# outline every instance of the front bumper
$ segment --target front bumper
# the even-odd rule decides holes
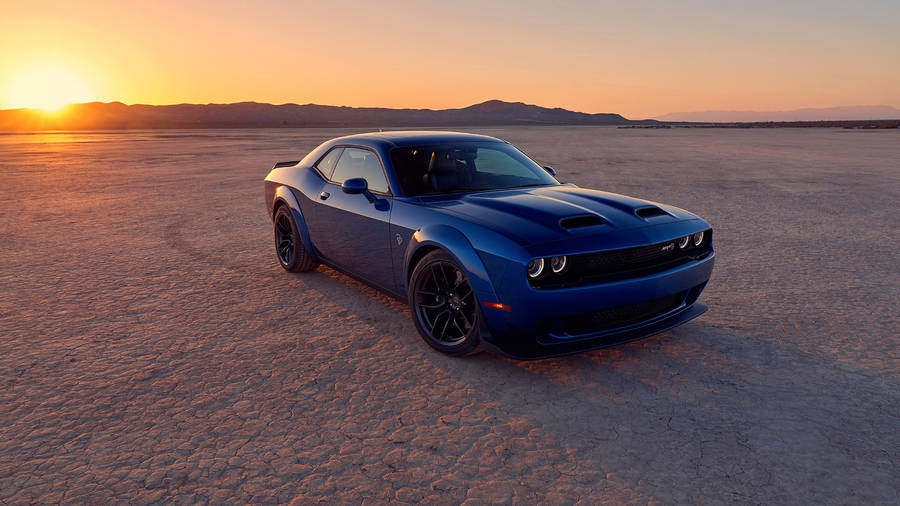
[[[553,290],[535,290],[522,279],[522,285],[513,290],[504,290],[501,302],[510,307],[510,311],[482,306],[483,336],[485,342],[507,355],[517,358],[528,359],[565,354],[619,344],[660,333],[690,320],[705,312],[706,306],[696,301],[711,276],[716,253],[712,252],[704,258],[658,274],[608,283]],[[575,320],[584,321],[586,314],[599,316],[595,329],[583,324],[571,325]],[[627,317],[610,320],[610,325],[604,325],[602,319],[623,313]],[[654,309],[655,300],[663,303]]]

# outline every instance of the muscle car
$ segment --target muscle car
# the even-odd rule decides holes
[[[694,214],[672,206],[559,182],[553,169],[539,165],[508,142],[487,136],[452,132],[416,131],[367,133],[325,141],[300,161],[278,162],[265,179],[265,202],[273,223],[276,257],[286,271],[303,273],[323,263],[408,302],[415,327],[426,343],[444,354],[467,355],[487,347],[521,359],[559,355],[618,344],[656,334],[691,320],[707,310],[698,300],[712,273],[714,258],[711,225]]]

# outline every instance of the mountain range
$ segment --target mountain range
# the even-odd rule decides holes
[[[277,105],[253,102],[225,104],[129,105],[118,102],[103,103],[99,102],[72,104],[59,113],[50,113],[34,109],[16,109],[0,110],[0,131],[97,130],[191,128],[280,128],[303,127],[369,127],[477,126],[498,125],[632,125],[657,124],[654,120],[633,121],[613,113],[586,113],[557,108],[548,108],[516,102],[488,101],[463,108],[438,110],[421,109],[360,108],[311,104],[287,104]]]
[[[659,127],[668,124],[713,124],[735,126],[769,126],[773,121],[778,126],[848,126],[840,122],[867,120],[900,120],[900,109],[889,106],[862,106],[763,112],[755,111],[713,111],[672,113],[661,116],[656,120],[630,120],[616,113],[588,113],[499,100],[491,100],[463,108],[438,110],[420,109],[361,108],[312,104],[273,104],[250,102],[223,104],[128,105],[119,102],[98,102],[71,104],[59,112],[48,112],[38,109],[14,109],[0,110],[0,131],[110,130],[194,128],[280,128],[326,127],[372,128],[387,127],[435,127],[513,125],[611,125],[641,127]],[[786,122],[802,122],[795,125]]]
[[[678,112],[666,114],[656,118],[662,121],[675,122],[729,123],[752,122],[832,121],[873,120],[895,120],[900,119],[900,109],[885,105],[870,105],[868,106],[857,106],[822,108],[809,108],[780,111],[740,111],[718,110],[691,112]]]

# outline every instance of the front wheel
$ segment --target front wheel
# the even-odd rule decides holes
[[[286,206],[280,206],[274,217],[274,234],[277,257],[281,266],[288,272],[300,272],[312,270],[319,264],[305,247],[299,233],[299,230],[295,222],[290,209]]]
[[[439,249],[426,255],[417,265],[412,274],[409,286],[409,300],[414,323],[424,341],[437,350],[455,356],[472,354],[479,350],[480,338],[478,327],[480,315],[477,299],[465,272],[450,255]]]

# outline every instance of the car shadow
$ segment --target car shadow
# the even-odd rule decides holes
[[[333,301],[352,300],[353,314],[366,320],[384,339],[396,339],[404,352],[413,354],[500,404],[509,416],[523,417],[553,434],[559,443],[632,484],[640,484],[642,492],[663,500],[689,501],[718,499],[729,489],[733,499],[777,501],[801,498],[826,501],[836,489],[868,490],[876,496],[889,492],[900,446],[896,425],[900,415],[900,383],[802,351],[791,343],[790,336],[756,336],[704,323],[702,317],[671,331],[617,347],[535,361],[518,361],[488,352],[465,358],[447,357],[429,349],[417,335],[405,304],[331,269],[320,267],[316,272],[298,275],[304,284]],[[706,483],[694,496],[672,497],[673,484],[687,480]],[[845,469],[839,477],[823,474],[822,469]],[[847,472],[847,458],[855,461],[852,472]]]

